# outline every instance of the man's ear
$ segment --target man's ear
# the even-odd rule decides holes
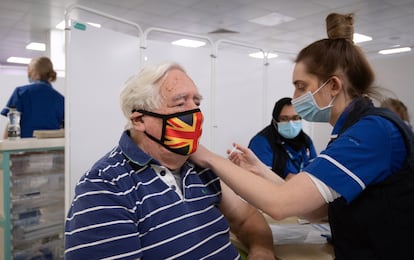
[[[135,111],[130,116],[131,123],[134,129],[140,131],[145,131],[145,126],[143,118],[143,114]]]

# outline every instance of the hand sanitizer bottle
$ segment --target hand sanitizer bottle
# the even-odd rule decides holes
[[[20,112],[16,110],[16,108],[11,106],[8,115],[8,138],[9,140],[13,140],[20,139],[20,133],[21,135],[20,128]]]

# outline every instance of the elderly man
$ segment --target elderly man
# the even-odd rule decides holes
[[[65,259],[236,259],[240,258],[237,250],[229,240],[229,228],[249,249],[248,259],[274,259],[272,237],[269,227],[261,214],[242,200],[230,189],[210,170],[199,167],[187,159],[196,150],[201,136],[203,116],[199,108],[202,98],[195,84],[177,63],[163,63],[158,65],[146,67],[127,81],[121,94],[121,107],[128,121],[127,130],[123,133],[117,146],[97,162],[80,180],[76,188],[76,193],[66,219],[65,244]]]

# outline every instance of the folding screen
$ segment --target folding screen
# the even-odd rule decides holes
[[[243,145],[247,145],[251,137],[261,128],[263,120],[264,102],[263,98],[264,92],[264,78],[266,67],[261,59],[254,59],[248,56],[249,51],[240,52],[229,48],[224,51],[217,51],[216,84],[213,110],[215,114],[215,122],[213,122],[213,149],[218,153],[225,156],[227,149],[231,148],[233,141]],[[257,50],[250,50],[251,53]]]
[[[66,165],[70,175],[67,181],[67,201],[72,199],[74,188],[81,175],[87,171],[95,161],[117,144],[126,122],[120,108],[119,95],[123,83],[133,74],[137,72],[140,66],[139,55],[139,38],[105,29],[97,29],[93,27],[86,27],[86,30],[71,29],[69,41],[67,45],[66,88],[66,111],[68,122],[66,130],[66,160]]]

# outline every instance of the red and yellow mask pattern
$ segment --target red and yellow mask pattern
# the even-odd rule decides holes
[[[153,140],[162,145],[169,150],[180,155],[189,155],[195,152],[197,149],[202,132],[203,115],[199,108],[191,110],[165,115],[143,110],[135,110],[143,114],[163,119],[162,135],[160,140],[147,133],[145,134]]]

